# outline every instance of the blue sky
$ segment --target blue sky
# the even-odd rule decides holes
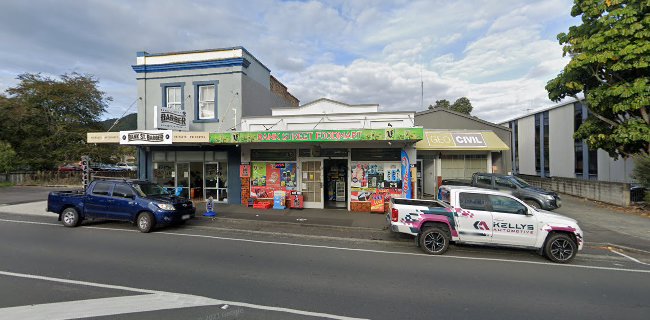
[[[27,72],[38,72],[54,76],[70,72],[93,74],[99,79],[101,87],[113,100],[104,118],[120,116],[136,98],[135,74],[130,66],[135,63],[136,51],[162,52],[243,46],[259,59],[303,104],[324,97],[352,104],[377,103],[382,110],[420,110],[440,99],[454,100],[465,95],[473,102],[474,115],[490,121],[498,121],[554,104],[547,97],[543,86],[558,73],[568,61],[556,39],[557,34],[580,22],[570,16],[571,0],[417,1],[139,1],[26,1],[4,0],[0,4],[0,92],[16,84],[16,75]],[[424,82],[424,102],[422,106],[420,80]]]

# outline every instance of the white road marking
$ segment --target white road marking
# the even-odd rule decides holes
[[[630,260],[640,264],[646,265],[650,265],[650,264],[642,262],[637,259],[622,253],[615,250],[613,249],[615,248],[608,247],[609,251],[624,257],[630,259]]]
[[[173,232],[156,231],[152,234],[161,234],[177,236],[205,238],[228,241],[246,242],[264,244],[326,249],[348,251],[376,253],[398,255],[404,255],[433,258],[471,260],[516,263],[548,266],[555,267],[575,268],[603,270],[643,273],[650,273],[650,270],[646,270],[619,268],[604,267],[553,263],[521,260],[473,257],[446,255],[430,255],[421,253],[402,252],[379,250],[339,247],[280,242],[234,238],[204,235],[179,233]],[[84,226],[83,229],[94,229],[111,231],[134,232],[140,232],[136,230],[118,229],[110,228]],[[18,220],[0,219],[0,221],[19,223],[49,225],[56,226],[60,226],[59,224],[47,223],[40,223]]]
[[[27,274],[0,271],[0,275],[42,280],[71,284],[129,291],[143,293],[143,295],[115,297],[31,305],[4,308],[0,308],[0,320],[11,319],[57,320],[104,316],[120,314],[205,306],[227,305],[262,310],[288,313],[307,316],[341,320],[365,320],[361,318],[356,318],[323,313],[284,308],[221,300],[192,295],[120,286]]]

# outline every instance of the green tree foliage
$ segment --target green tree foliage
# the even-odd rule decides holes
[[[459,98],[453,103],[449,109],[456,112],[463,113],[469,115],[473,109],[473,108],[470,101],[467,97],[462,97],[460,98]]]
[[[92,76],[73,73],[61,75],[57,80],[40,74],[23,74],[18,76],[19,84],[7,90],[8,97],[0,97],[0,139],[8,142],[16,153],[16,169],[52,169],[63,163],[79,161],[81,155],[86,154],[103,157],[111,153],[115,146],[96,146],[86,144],[86,132],[103,131],[98,119],[105,111],[107,104],[111,99],[98,89],[98,81]]]
[[[634,161],[635,165],[632,173],[632,177],[636,179],[638,183],[642,185],[647,189],[646,194],[645,201],[650,202],[650,154],[638,154],[634,156]]]
[[[449,109],[451,105],[450,101],[446,100],[447,99],[443,99],[441,100],[437,100],[435,103],[435,105],[431,105],[430,104],[429,109],[440,108],[444,108]]]
[[[15,152],[9,143],[0,140],[0,172],[8,172],[14,169],[15,159],[16,154]]]
[[[574,135],[575,139],[586,139],[590,149],[602,148],[614,157],[627,156],[641,152],[650,153],[650,3],[646,0],[575,0],[571,15],[582,19],[582,25],[569,27],[569,33],[560,33],[557,38],[563,47],[564,55],[570,56],[571,60],[557,77],[549,81],[546,87],[550,99],[557,102],[567,97],[572,97],[578,100],[578,94],[583,93],[590,115],[586,122],[581,125]]]

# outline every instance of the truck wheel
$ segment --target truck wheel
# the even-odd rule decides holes
[[[537,201],[533,200],[525,200],[524,202],[531,207],[533,207],[535,209],[541,209],[541,206]]]
[[[61,220],[63,225],[67,227],[77,227],[80,223],[80,219],[81,221],[78,211],[74,208],[66,208],[61,214]]]
[[[139,214],[136,220],[136,223],[138,228],[142,233],[146,233],[150,232],[153,228],[155,222],[154,218],[152,214],[148,212],[144,212]]]
[[[450,237],[446,231],[438,227],[429,227],[419,236],[420,246],[424,252],[434,255],[440,255],[446,252],[449,246],[450,242]]]
[[[557,263],[568,263],[574,258],[577,253],[577,245],[573,239],[567,235],[562,233],[555,233],[550,236],[545,245],[544,252],[546,257],[550,260]]]

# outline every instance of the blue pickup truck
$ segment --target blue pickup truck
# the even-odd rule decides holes
[[[146,233],[151,231],[154,227],[175,224],[181,224],[195,216],[196,209],[193,203],[185,198],[175,196],[167,192],[166,189],[154,183],[138,180],[93,180],[85,191],[68,191],[50,192],[48,199],[47,211],[58,214],[63,225],[69,227],[76,227],[84,220],[104,219],[111,220],[128,221],[136,224],[140,231]]]

